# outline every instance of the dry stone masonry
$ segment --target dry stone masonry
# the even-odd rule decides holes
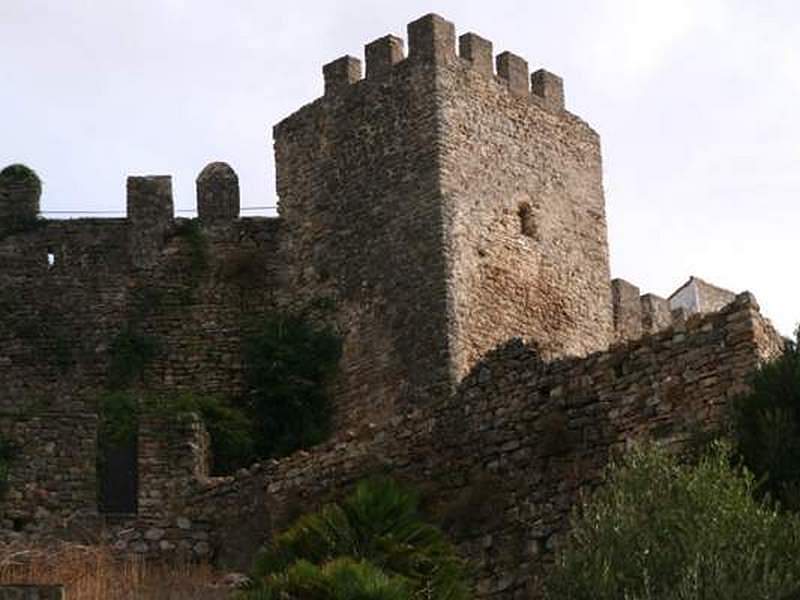
[[[7,491],[0,503],[0,538],[102,538],[121,554],[203,557],[245,569],[256,548],[303,510],[343,493],[360,477],[386,472],[422,487],[430,506],[476,567],[479,598],[537,598],[539,577],[552,558],[576,501],[600,484],[609,457],[642,437],[683,445],[695,431],[712,428],[759,364],[779,353],[783,344],[749,293],[735,295],[694,277],[667,300],[610,276],[599,137],[591,127],[565,108],[564,81],[507,50],[495,56],[492,42],[470,32],[457,37],[453,23],[429,14],[409,24],[407,42],[390,34],[365,45],[366,65],[347,55],[323,66],[324,94],[274,126],[279,217],[242,219],[237,173],[226,163],[212,162],[197,177],[198,220],[174,218],[171,178],[164,176],[129,177],[125,219],[37,220],[40,188],[28,181],[0,188],[0,432],[23,456],[12,461]],[[330,442],[279,461],[267,461],[228,477],[210,477],[208,433],[196,415],[168,416],[142,408],[135,459],[138,469],[135,509],[119,515],[98,510],[98,395],[108,387],[119,339],[156,339],[152,360],[128,382],[141,395],[174,390],[233,396],[243,391],[242,342],[254,318],[322,301],[333,307],[330,321],[343,336],[344,348],[334,392],[336,430]]]

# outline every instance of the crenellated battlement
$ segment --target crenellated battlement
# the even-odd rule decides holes
[[[9,462],[8,489],[0,505],[0,537],[46,539],[68,522],[70,531],[100,532],[100,518],[113,507],[110,547],[142,557],[216,556],[232,567],[271,539],[290,512],[329,497],[357,479],[378,472],[426,485],[433,505],[454,508],[491,487],[492,517],[450,529],[477,566],[476,599],[538,598],[540,569],[551,562],[574,503],[599,483],[609,455],[635,439],[652,436],[670,444],[683,444],[697,425],[715,425],[761,361],[779,353],[783,344],[748,293],[737,295],[693,277],[668,298],[640,293],[638,286],[610,278],[600,138],[585,122],[564,109],[563,79],[541,68],[531,74],[527,60],[470,31],[457,37],[454,24],[432,13],[408,24],[406,40],[388,34],[365,45],[364,60],[346,55],[323,66],[324,95],[280,122],[273,130],[279,218],[242,218],[238,174],[225,162],[210,162],[196,177],[198,219],[177,218],[170,175],[129,176],[125,218],[41,219],[39,176],[19,164],[0,170],[0,435],[22,454]],[[342,352],[332,389],[333,439],[316,448],[240,470],[232,477],[208,478],[209,438],[198,418],[139,410],[136,448],[126,459],[102,444],[102,390],[124,386],[136,399],[188,393],[248,402],[247,338],[262,319],[287,314],[323,320],[341,336]],[[132,368],[125,378],[117,375],[123,362]],[[116,515],[122,506],[139,514]]]
[[[147,175],[143,176],[128,176],[126,184],[126,213],[124,218],[136,229],[151,230],[167,227],[174,222],[175,214],[172,186],[172,177],[168,175]],[[204,224],[216,224],[233,221],[240,218],[240,197],[238,175],[228,164],[223,162],[212,162],[201,171],[196,180],[197,197],[196,202],[198,217]],[[21,165],[12,165],[3,170],[10,175],[0,179],[0,234],[9,219],[24,220],[41,219],[40,206],[41,184],[33,171]],[[92,221],[96,222],[120,220],[116,218],[93,217]],[[18,227],[13,233],[24,233],[24,227]],[[42,219],[43,222],[54,222],[58,219]]]
[[[527,60],[509,51],[495,55],[493,42],[471,31],[457,37],[454,23],[430,13],[408,24],[405,39],[389,33],[364,45],[364,62],[349,54],[322,66],[325,95],[301,108],[274,126],[276,177],[289,287],[300,296],[328,295],[337,299],[341,327],[352,332],[345,342],[345,414],[365,411],[377,420],[428,394],[452,388],[482,354],[512,336],[534,339],[547,357],[582,354],[605,346],[613,335],[599,138],[585,122],[565,111],[562,79],[541,69],[531,75]],[[390,379],[403,379],[405,386],[386,386]],[[401,339],[401,331],[416,331],[417,335]],[[502,318],[482,317],[500,311]],[[388,331],[389,340],[375,334]]]
[[[119,271],[152,269],[160,263],[173,240],[187,230],[187,218],[177,218],[173,194],[172,177],[168,175],[129,176],[126,183],[126,209],[123,217],[86,217],[63,219],[43,218],[39,207],[40,183],[31,170],[15,164],[0,181],[0,271],[34,272],[46,268],[48,273],[55,274],[84,269],[91,262],[95,268],[114,268]],[[277,223],[278,218],[240,218],[240,198],[238,176],[227,163],[213,162],[206,166],[197,177],[197,229],[207,240],[216,241],[253,237],[252,232],[276,229],[266,221]],[[109,251],[99,251],[99,245],[109,245]]]
[[[681,324],[694,315],[708,314],[721,310],[736,299],[737,295],[730,291],[713,285],[697,277],[693,276],[666,299],[651,293],[640,295],[640,289],[635,285],[621,278],[612,279],[611,283],[615,336],[616,341],[626,341],[633,340],[662,331],[668,327]]]
[[[483,76],[494,80],[515,96],[528,99],[550,110],[557,112],[564,109],[563,79],[541,68],[530,75],[527,60],[506,50],[494,57],[492,42],[472,32],[465,33],[458,37],[458,49],[454,24],[435,14],[429,14],[409,24],[407,30],[409,45],[407,58],[404,53],[404,39],[390,34],[366,44],[364,52],[366,64],[366,81],[378,81],[387,79],[402,64],[404,69],[409,65],[422,64],[448,68],[468,66]],[[325,85],[325,97],[329,99],[353,90],[362,79],[361,61],[353,56],[346,55],[323,66]]]

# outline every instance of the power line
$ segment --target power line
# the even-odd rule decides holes
[[[89,215],[102,214],[108,214],[125,215],[127,211],[119,210],[106,210],[100,209],[91,211],[83,210],[48,210],[40,211],[41,214],[85,214]],[[277,210],[277,205],[267,205],[263,206],[240,207],[240,212],[260,210]],[[198,209],[176,209],[175,213],[196,213]]]

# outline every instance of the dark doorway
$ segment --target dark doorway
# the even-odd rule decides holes
[[[123,444],[113,445],[100,444],[98,466],[99,502],[99,509],[100,513],[123,514],[133,514],[137,513],[138,478],[137,444],[135,438]]]

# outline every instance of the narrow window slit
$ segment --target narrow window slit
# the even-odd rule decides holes
[[[535,212],[529,204],[524,203],[519,206],[518,213],[520,224],[520,232],[525,236],[535,240],[538,239],[538,231]]]

